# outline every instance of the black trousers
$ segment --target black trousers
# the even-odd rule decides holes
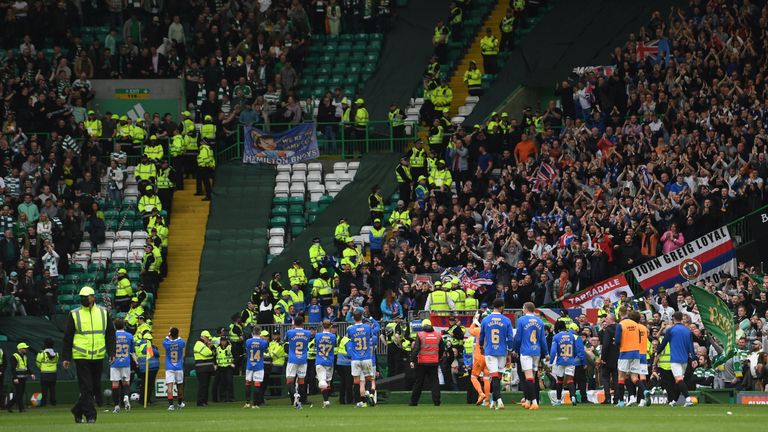
[[[399,199],[403,200],[406,204],[407,203],[411,202],[412,189],[412,185],[406,181],[402,183],[398,183]],[[386,221],[381,221],[384,222]]]
[[[353,391],[353,380],[351,374],[351,366],[343,366],[337,365],[336,368],[340,380],[339,391],[339,403],[343,405],[344,404],[352,404],[354,400]]]
[[[212,366],[204,366],[202,367],[196,367],[196,373],[198,382],[197,399],[197,405],[203,405],[208,403],[208,398],[210,387],[210,378],[214,371]]]
[[[585,366],[576,366],[575,370],[574,381],[577,388],[581,396],[581,402],[587,402],[587,381],[585,369]]]
[[[216,375],[214,379],[214,390],[213,398],[214,402],[229,402],[234,401],[233,379],[234,369],[233,367],[219,367],[216,372]]]
[[[149,370],[148,382],[149,388],[147,392],[147,398],[148,404],[153,403],[153,393],[155,380],[158,373],[158,369]],[[138,383],[137,390],[140,398],[139,401],[140,405],[144,405],[144,387],[145,377],[146,373],[139,372],[137,374]],[[169,387],[168,391],[173,391]]]
[[[432,400],[435,405],[440,405],[440,388],[438,376],[438,364],[417,364],[415,367],[415,378],[410,401],[411,405],[417,405],[426,381],[429,380],[430,387],[432,395]]]
[[[46,373],[42,374],[40,384],[41,384],[42,404],[44,406],[50,405],[55,406],[57,401],[56,396],[56,386],[57,382],[55,373]]]
[[[210,198],[211,194],[213,178],[214,169],[206,167],[198,167],[198,173],[196,179],[196,193],[204,193],[206,198]]]
[[[173,168],[172,173],[172,180],[174,183],[177,190],[184,190],[184,180],[185,164],[184,155],[172,157],[171,162]]]
[[[482,55],[483,61],[483,68],[485,74],[497,74],[497,55],[493,54],[494,55]]]
[[[309,403],[307,398],[309,394],[317,394],[319,391],[316,374],[316,360],[312,360],[308,360],[307,365],[307,370],[305,379],[305,383],[306,389],[303,394],[305,398],[300,402],[305,403]]]
[[[659,368],[660,375],[662,388],[667,391],[667,402],[677,401],[679,397],[679,392],[676,386],[675,378],[670,370],[666,370]]]
[[[100,382],[103,366],[103,360],[74,360],[76,368],[77,378],[79,389],[79,399],[71,410],[77,419],[84,416],[86,420],[96,420],[97,412],[94,403],[94,399],[97,392],[100,392]]]
[[[7,408],[10,412],[14,407],[20,412],[24,411],[24,406],[26,398],[25,395],[26,382],[26,378],[19,378],[12,381],[14,391],[13,397],[9,402]]]
[[[600,375],[601,383],[604,389],[606,403],[611,404],[613,403],[611,399],[611,390],[613,393],[614,400],[616,397],[616,387],[618,379],[618,372],[616,367],[611,367],[604,364],[600,369]],[[618,402],[617,400],[614,402]]]
[[[158,188],[157,195],[161,202],[162,207],[167,213],[166,223],[170,224],[170,219],[172,211],[173,195],[173,188]]]

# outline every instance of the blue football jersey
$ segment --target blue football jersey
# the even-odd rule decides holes
[[[183,352],[186,345],[185,341],[181,337],[171,341],[170,337],[166,337],[163,342],[163,346],[165,350],[165,369],[174,371],[183,370],[184,360]]]
[[[553,364],[565,366],[574,366],[578,365],[580,359],[583,355],[583,345],[580,338],[569,331],[562,331],[553,337],[550,355],[550,360]]]
[[[268,348],[269,342],[259,337],[253,337],[245,341],[246,360],[247,358],[246,370],[259,371],[264,369],[264,357],[266,354]]]
[[[296,364],[306,364],[307,362],[308,346],[312,336],[310,331],[305,329],[296,328],[286,331],[286,339],[288,343],[288,362]]]
[[[131,366],[131,354],[134,353],[134,342],[133,335],[126,331],[122,330],[118,330],[115,334],[115,344],[116,348],[114,360],[110,367],[118,368],[129,367]]]
[[[479,337],[479,342],[483,349],[483,354],[487,356],[505,356],[513,341],[513,330],[511,322],[506,316],[498,313],[492,313],[483,319],[481,325],[481,329]]]
[[[544,328],[544,324],[539,317],[532,315],[524,315],[517,320],[516,332],[515,335],[513,349],[521,355],[530,356],[544,356],[548,355],[548,350]]]
[[[325,366],[334,366],[334,349],[336,345],[337,338],[335,334],[326,332],[322,332],[315,335],[316,357],[316,365]]]
[[[321,305],[316,304],[311,306],[311,303],[308,307],[308,323],[313,324],[320,323],[322,320],[322,316],[323,314]]]
[[[350,340],[347,344],[347,352],[351,360],[355,361],[364,360],[371,360],[372,356],[372,345],[373,334],[372,329],[369,325],[361,323],[362,324],[354,324],[347,329],[347,335]]]

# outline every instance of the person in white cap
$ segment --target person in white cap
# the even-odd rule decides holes
[[[115,356],[115,331],[114,326],[105,309],[95,304],[95,292],[92,287],[84,286],[79,292],[81,307],[70,312],[70,316],[65,325],[62,354],[64,368],[68,369],[72,361],[75,361],[77,378],[79,389],[79,399],[71,410],[76,423],[95,423],[97,414],[94,403],[94,394],[99,385],[102,374],[104,359],[108,357],[111,364]]]

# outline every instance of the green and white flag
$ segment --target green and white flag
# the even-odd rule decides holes
[[[735,327],[733,314],[725,303],[720,298],[704,289],[691,284],[689,288],[695,300],[703,323],[706,329],[718,342],[722,346],[723,351],[713,362],[712,368],[722,364],[735,354]]]

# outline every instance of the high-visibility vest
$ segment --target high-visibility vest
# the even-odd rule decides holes
[[[374,239],[371,244],[372,249],[375,245],[377,249],[381,249],[383,244],[383,238],[387,229],[382,226],[378,229],[372,227],[370,232]]]
[[[367,126],[369,119],[369,115],[367,109],[364,107],[358,107],[355,113],[355,125],[358,127],[363,127]]]
[[[115,293],[116,297],[125,297],[132,296],[133,292],[130,279],[126,276],[125,278],[119,279],[117,283],[117,288]]]
[[[188,135],[195,130],[195,125],[193,121],[189,119],[184,119],[182,122],[183,129],[182,132],[183,135]]]
[[[525,7],[526,0],[513,0],[513,6],[516,11],[520,11],[524,9]]]
[[[197,163],[199,167],[215,168],[216,164],[213,152],[211,148],[207,144],[203,144],[200,148],[199,154],[197,156]]]
[[[89,135],[92,137],[100,138],[102,135],[102,121],[97,119],[93,120],[85,119],[84,125]]]
[[[380,193],[376,193],[374,194],[370,194],[369,197],[369,210],[372,212],[383,212],[384,210],[384,206],[383,199]],[[371,198],[371,197],[375,198],[377,200],[377,204],[376,205],[372,207],[370,206]]]
[[[498,55],[499,46],[499,41],[495,36],[491,35],[492,36],[486,36],[481,39],[481,55]]]
[[[397,183],[407,183],[411,181],[410,167],[403,165],[398,165],[398,166],[395,171]],[[401,169],[402,167],[402,172],[405,176],[401,175]]]
[[[202,341],[198,340],[194,346],[194,351],[193,356],[197,366],[214,366],[214,351],[210,348]]]
[[[120,137],[126,138],[131,137],[131,134],[133,126],[130,124],[120,124],[117,129],[117,136]]]
[[[277,366],[281,366],[285,364],[286,360],[286,353],[284,348],[282,344],[276,341],[271,341],[268,347],[268,351],[273,360],[273,365]]]
[[[316,349],[315,340],[316,339],[312,338],[307,345],[307,359],[310,360],[315,360],[316,358]]]
[[[135,176],[138,181],[144,180],[149,181],[151,177],[156,177],[156,166],[152,163],[143,164],[145,163],[139,163],[136,167],[134,173]]]
[[[424,167],[425,163],[425,150],[414,147],[411,152],[410,161],[410,168],[419,168]]]
[[[231,323],[229,326],[229,338],[233,343],[236,342],[240,341],[244,334],[244,329],[243,324]],[[240,334],[236,333],[233,329],[238,328],[240,329]]]
[[[346,237],[350,237],[349,232],[349,224],[345,223],[340,223],[336,226],[335,231],[335,233],[334,238],[339,241],[345,241]]]
[[[474,88],[482,86],[482,75],[479,69],[475,69],[473,70],[469,70],[465,71],[464,76],[464,80],[470,88]]]
[[[138,317],[144,314],[144,309],[140,304],[138,306],[130,308],[125,317],[127,323],[132,326],[136,326],[138,322]]]
[[[186,152],[194,152],[198,151],[199,146],[198,145],[198,137],[189,135],[184,136],[184,147]]]
[[[183,135],[175,135],[172,139],[169,148],[169,153],[171,157],[176,157],[184,153],[185,149],[185,144]]]
[[[417,358],[418,364],[434,364],[439,362],[439,343],[441,339],[439,335],[435,331],[429,332],[425,332],[418,332],[418,336],[420,343],[420,349]]]
[[[464,352],[465,354],[472,353],[474,349],[475,343],[475,337],[473,336],[468,336],[468,337],[464,339]]]
[[[671,370],[671,348],[670,344],[667,344],[662,352],[658,355],[658,365],[659,369],[667,370],[667,371]]]
[[[28,368],[26,355],[22,355],[17,352],[12,355],[16,360],[16,364],[15,375],[19,377],[25,377],[29,372],[29,368]]]
[[[342,257],[342,264],[349,264],[353,269],[357,267],[360,263],[361,259],[358,259],[358,253],[357,248],[353,247],[353,248],[348,247],[343,250]]]
[[[162,168],[157,171],[157,185],[158,189],[169,189],[173,187],[173,184],[169,177],[170,177],[170,167],[163,169]]]
[[[107,311],[99,306],[94,305],[89,308],[80,307],[72,311],[71,315],[75,325],[75,333],[73,338],[72,353],[72,358],[76,360],[80,359],[87,360],[100,360],[105,358],[106,354],[106,348],[105,333],[107,328],[108,318]]]
[[[448,297],[446,291],[434,291],[430,293],[431,303],[431,311],[449,311],[450,309],[448,302]]]
[[[500,25],[501,31],[504,33],[509,33],[513,31],[514,29],[514,25],[515,17],[513,16],[508,16],[510,17],[504,16],[506,17],[503,17]]]
[[[210,139],[215,139],[217,130],[216,125],[215,125],[211,123],[206,123],[202,125],[200,129],[200,133],[201,137],[207,139],[212,140]]]
[[[57,370],[57,366],[59,358],[59,354],[56,352],[52,359],[46,352],[41,351],[37,355],[36,359],[38,367],[42,373],[55,373]]]
[[[399,226],[401,225],[406,226],[410,226],[411,222],[408,208],[402,211],[395,209],[390,216],[390,224],[393,226]]]
[[[288,272],[289,281],[291,285],[303,285],[307,283],[307,279],[303,267],[295,267],[288,268]]]
[[[319,298],[323,299],[327,299],[332,296],[332,290],[331,286],[329,282],[321,278],[315,278],[313,284],[312,295]]]
[[[142,127],[134,125],[131,129],[131,133],[130,133],[132,140],[134,144],[142,144],[146,137],[146,132]]]
[[[217,347],[216,352],[217,350],[216,362],[218,367],[232,367],[233,363],[232,346],[228,345],[224,348],[220,347],[222,346]]]
[[[464,305],[464,309],[467,310],[475,310],[479,309],[479,300],[473,297],[467,297],[465,300]]]
[[[320,244],[313,244],[309,249],[309,255],[311,264],[313,268],[317,269],[321,260],[326,257],[326,253],[323,248]]]
[[[161,225],[155,225],[156,230],[157,228],[157,233],[161,240],[161,246],[164,247],[168,247],[169,229],[167,226]]]
[[[444,131],[442,126],[437,126],[437,131],[434,133],[430,133],[430,135],[428,139],[430,144],[435,144],[437,145],[442,144],[443,141]]]
[[[446,169],[441,170],[437,169],[430,174],[429,182],[437,187],[443,187],[450,188],[452,184],[452,176],[450,172]]]
[[[160,160],[163,158],[164,152],[162,145],[158,143],[154,145],[146,145],[144,148],[143,154],[147,156],[150,160]]]
[[[348,123],[350,122],[351,108],[347,108],[347,109],[343,111],[342,115],[341,120],[343,123]]]
[[[393,111],[389,111],[388,114],[388,119],[390,122],[392,127],[396,127],[401,126],[405,123],[404,122],[401,109],[396,107]]]
[[[139,199],[138,206],[138,210],[143,213],[151,212],[153,208],[158,208],[159,211],[162,211],[162,204],[158,196],[154,195],[150,196],[148,195],[144,195]]]
[[[454,303],[456,310],[464,310],[465,308],[466,293],[460,289],[458,290],[453,290],[448,293],[448,295]]]

